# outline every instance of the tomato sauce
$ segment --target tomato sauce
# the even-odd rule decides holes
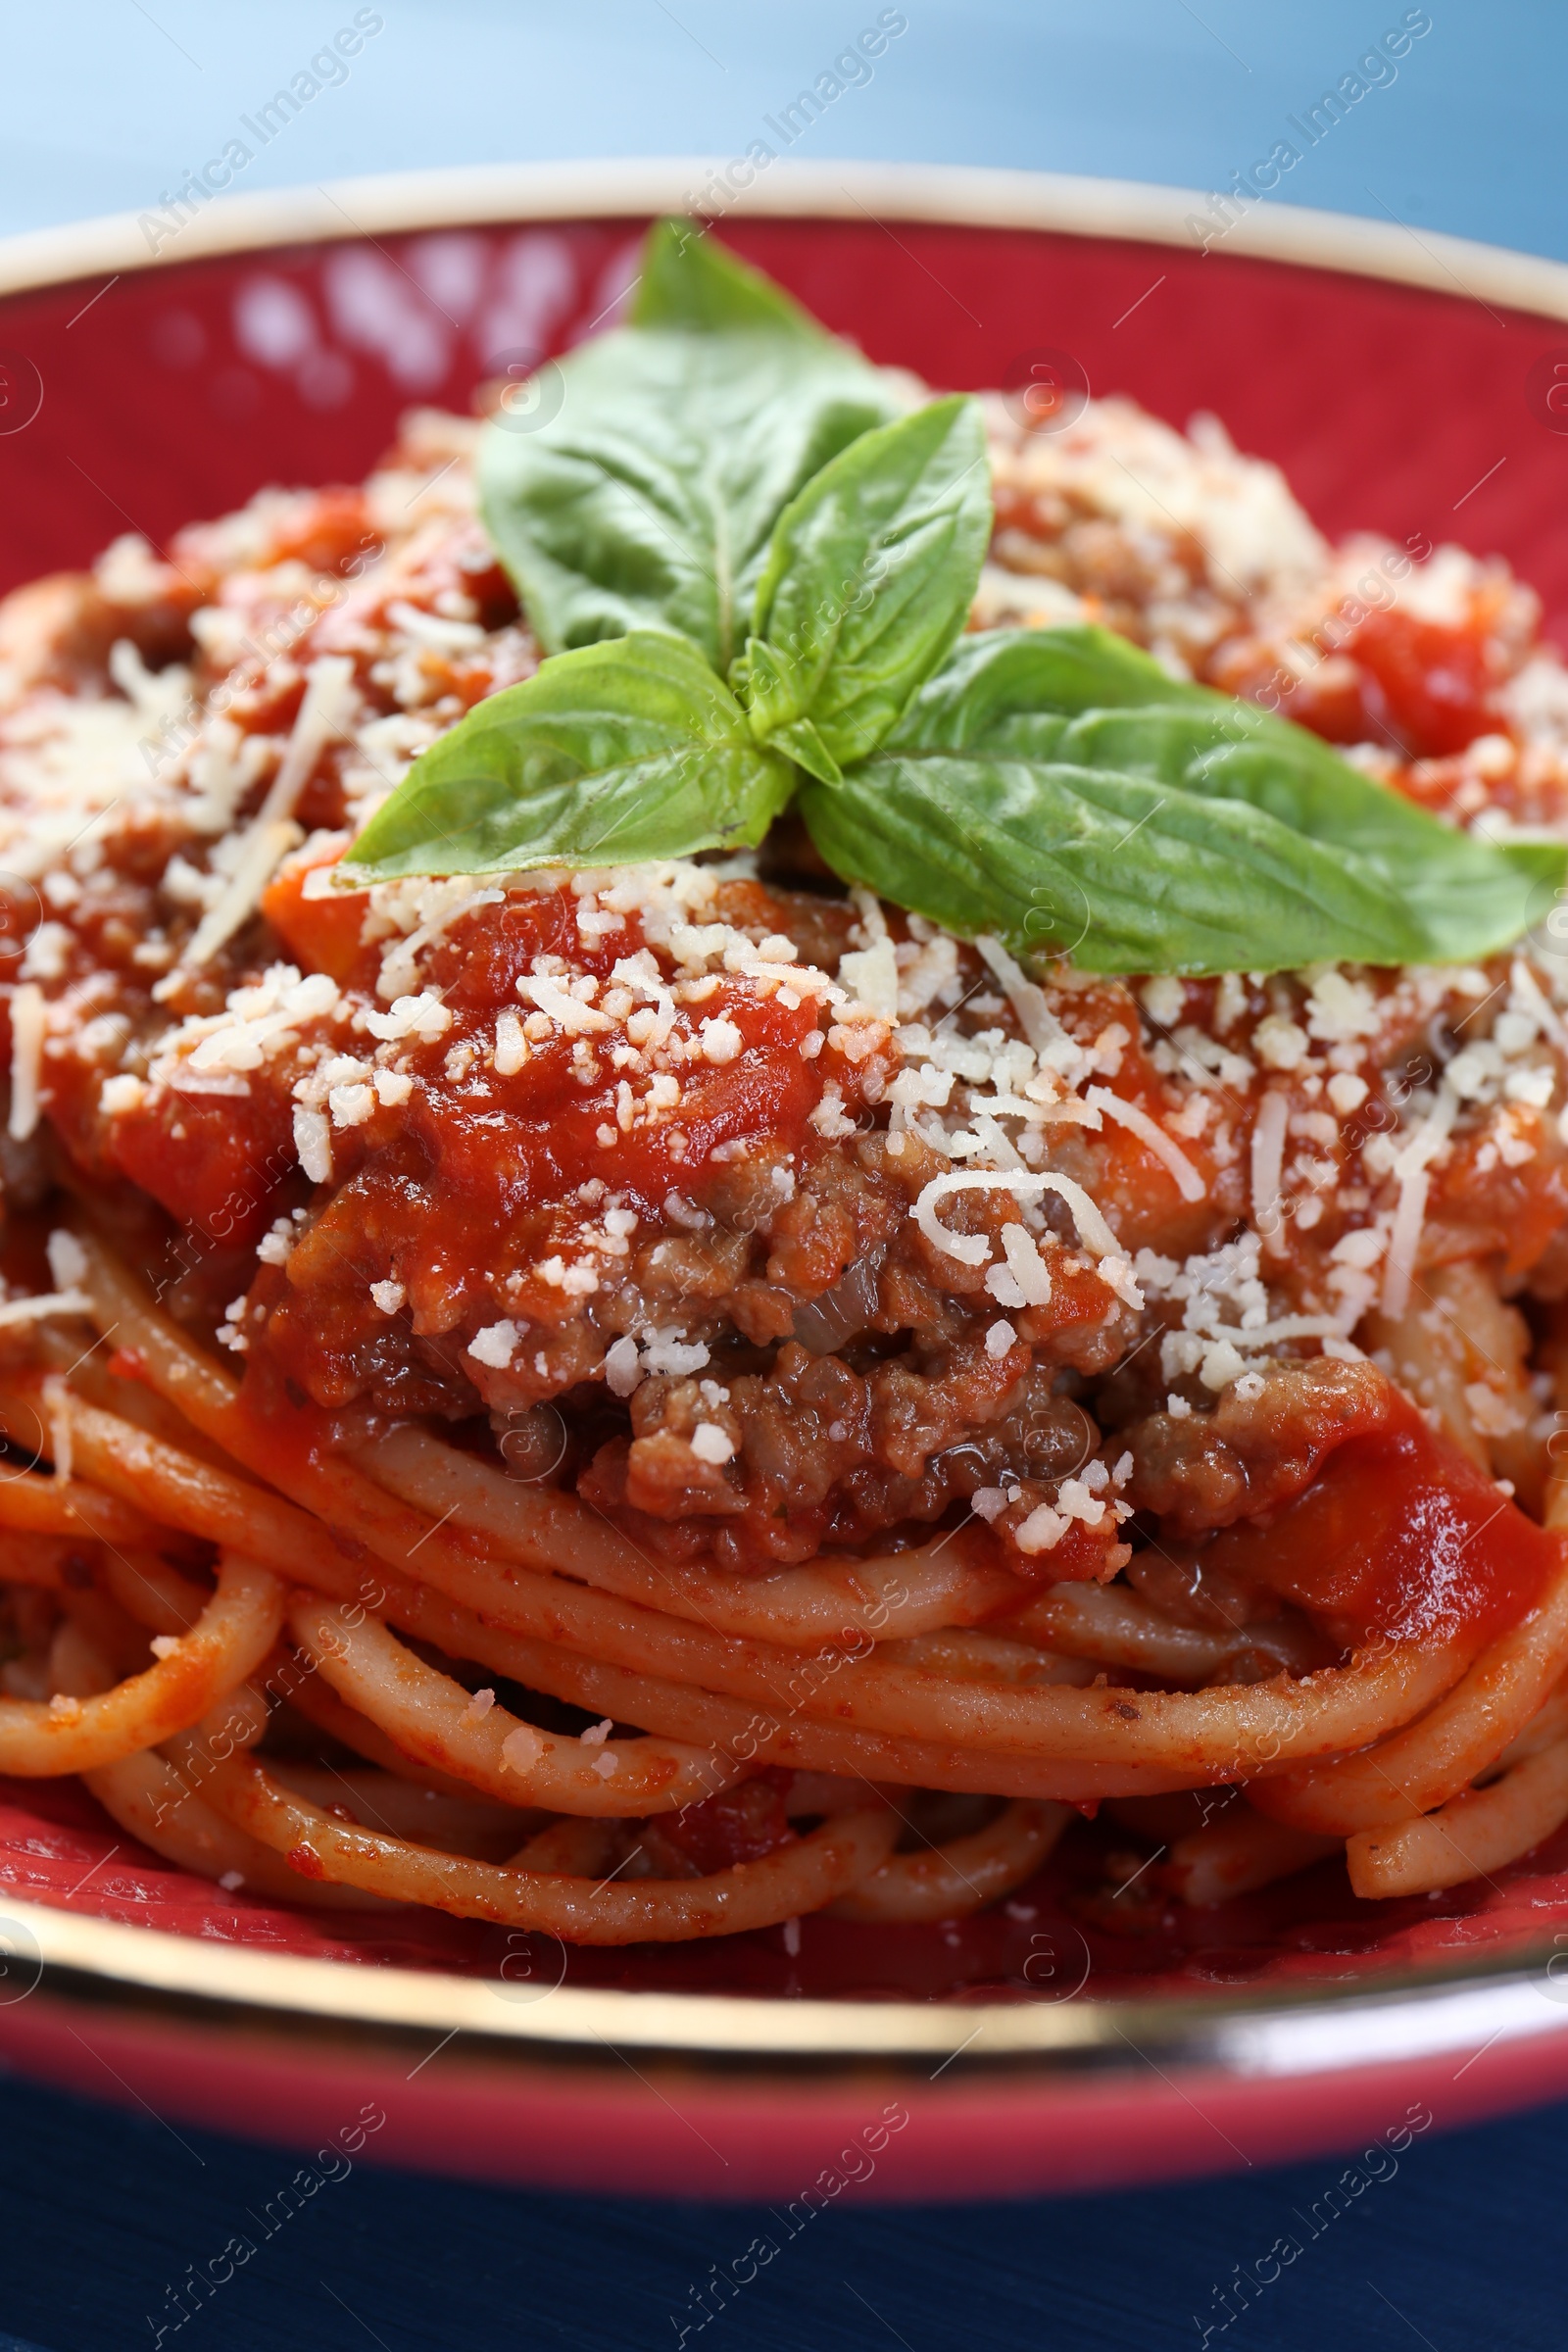
[[[1314,1483],[1285,1506],[1220,1531],[1203,1556],[1217,1566],[1257,1580],[1325,1620],[1348,1644],[1359,1645],[1376,1637],[1433,1647],[1461,1643],[1472,1651],[1515,1622],[1539,1600],[1560,1558],[1560,1546],[1446,1439],[1432,1430],[1410,1399],[1391,1388],[1388,1412],[1377,1428],[1349,1435],[1331,1451]]]
[[[1501,1257],[1503,1280],[1514,1280],[1530,1271],[1568,1225],[1568,1154],[1555,1118],[1526,1103],[1509,1107],[1509,1127],[1530,1149],[1512,1164],[1501,1156],[1488,1128],[1458,1140],[1432,1179],[1423,1248],[1429,1264],[1491,1254]]]
[[[680,1119],[622,1132],[616,1117],[617,1074],[586,1088],[574,1073],[571,1040],[560,1036],[534,1049],[520,1072],[482,1080],[467,1100],[450,1084],[422,1089],[396,1127],[415,1136],[459,1231],[470,1228],[477,1204],[503,1203],[511,1209],[568,1197],[589,1171],[653,1209],[722,1143],[769,1136],[797,1146],[822,1082],[798,1050],[817,1025],[813,1002],[788,1006],[737,983],[721,983],[700,1007],[703,1017],[728,1017],[742,1033],[742,1052],[731,1063],[687,1062],[682,1068]],[[607,982],[615,962],[643,946],[640,928],[631,920],[595,950],[579,939],[571,893],[552,890],[491,907],[428,954],[424,985],[435,989],[456,1019],[436,1045],[408,1048],[409,1065],[432,1080],[465,1041],[488,1045],[498,1009],[518,1004],[516,985],[541,956],[561,956],[575,970]],[[265,911],[305,965],[370,993],[384,944],[359,945],[366,901],[360,893],[305,900],[302,874],[292,873],[269,891]]]
[[[644,1232],[660,1223],[670,1195],[705,1190],[712,1157],[727,1145],[767,1143],[801,1162],[822,1149],[807,1122],[841,1058],[825,1044],[810,1060],[801,1051],[818,1028],[815,1000],[718,974],[679,1015],[677,1049],[703,1021],[727,1020],[740,1040],[727,1061],[676,1053],[674,1102],[651,1108],[646,1066],[630,1082],[618,1036],[553,1034],[531,1040],[520,1068],[497,1070],[493,1050],[498,1012],[528,1010],[517,990],[544,958],[607,987],[617,961],[643,950],[643,930],[633,915],[596,942],[581,937],[573,893],[558,888],[479,906],[425,951],[420,983],[438,998],[449,1024],[435,1037],[407,1036],[397,1058],[410,1090],[333,1136],[332,1195],[298,1243],[285,1279],[263,1267],[257,1294],[267,1304],[267,1351],[318,1403],[333,1408],[369,1390],[402,1411],[451,1411],[469,1396],[456,1343],[409,1362],[406,1334],[370,1299],[369,1284],[390,1277],[403,1286],[417,1339],[438,1341],[466,1320],[495,1321],[498,1278],[507,1277],[507,1310],[552,1328],[572,1311],[572,1296],[536,1275],[541,1262],[575,1252],[596,1211],[578,1196],[587,1179],[634,1209]],[[121,1164],[168,1206],[214,1232],[256,1239],[275,1204],[271,1183],[246,1181],[247,1169],[273,1166],[271,1123],[289,1132],[288,1071],[254,1073],[251,1098],[206,1105],[198,1118],[166,1099],[143,1130],[129,1122]],[[368,903],[364,892],[313,893],[307,868],[291,867],[269,888],[264,912],[302,967],[328,973],[353,1000],[374,1007],[386,937],[362,940]],[[234,1204],[255,1196],[255,1212],[240,1221]],[[342,1041],[363,1052],[357,1026]]]
[[[1440,757],[1459,750],[1498,724],[1492,697],[1497,681],[1489,662],[1489,643],[1481,627],[1461,628],[1422,619],[1397,608],[1370,612],[1354,632],[1348,650],[1364,673],[1361,740],[1366,739],[1366,721],[1382,717],[1416,756]]]
[[[761,1858],[794,1840],[785,1806],[785,1795],[795,1775],[787,1769],[770,1767],[712,1797],[657,1818],[661,1833],[704,1875]]]
[[[1205,682],[1262,705],[1338,746],[1371,742],[1411,760],[1440,760],[1461,752],[1478,737],[1508,727],[1496,697],[1513,662],[1498,636],[1507,629],[1506,594],[1486,589],[1470,599],[1461,618],[1433,620],[1397,605],[1361,610],[1357,618],[1342,607],[1293,642],[1309,646],[1307,668],[1278,662],[1279,640],[1245,636],[1220,643],[1200,670]],[[1395,779],[1401,790],[1410,788],[1406,775]]]
[[[270,1223],[277,1187],[294,1166],[290,1109],[285,1100],[257,1092],[248,1097],[174,1098],[118,1119],[109,1130],[112,1165],[182,1222],[215,1243],[238,1248],[254,1246]]]
[[[299,863],[285,868],[265,890],[260,903],[263,914],[304,970],[325,972],[342,985],[362,963],[361,935],[367,904],[364,894],[343,892],[311,901],[303,897],[307,878],[318,865]],[[336,861],[329,855],[318,861],[322,866]]]

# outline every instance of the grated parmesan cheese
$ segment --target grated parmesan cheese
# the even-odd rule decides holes
[[[522,1328],[513,1319],[504,1319],[480,1330],[469,1344],[466,1352],[477,1362],[494,1369],[505,1369],[511,1364]]]
[[[314,1183],[328,1183],[331,1179],[333,1162],[328,1118],[322,1110],[299,1104],[293,1110],[293,1137],[302,1171]]]
[[[1161,1161],[1172,1176],[1183,1200],[1193,1203],[1204,1198],[1206,1187],[1197,1168],[1159,1124],[1140,1107],[1103,1087],[1091,1087],[1085,1099],[1089,1104],[1135,1134]]]
[[[997,1189],[1010,1191],[1019,1201],[1034,1200],[1047,1192],[1057,1194],[1072,1211],[1082,1242],[1096,1258],[1120,1260],[1119,1244],[1097,1204],[1076,1181],[1054,1172],[1030,1173],[969,1171],[939,1176],[925,1186],[909,1212],[933,1247],[973,1268],[987,1262],[992,1248],[987,1236],[955,1235],[940,1223],[935,1212],[943,1200],[961,1191]],[[1128,1302],[1142,1304],[1141,1297]]]
[[[1273,1088],[1264,1095],[1255,1115],[1250,1148],[1250,1193],[1253,1223],[1268,1241],[1278,1245],[1281,1227],[1280,1212],[1284,1153],[1289,1118],[1289,1102],[1285,1092]]]
[[[37,1128],[40,1111],[42,1055],[47,1020],[47,1006],[43,992],[35,982],[26,982],[14,989],[11,1001],[12,1045],[11,1093],[8,1132],[12,1141],[25,1142]]]
[[[90,1294],[79,1288],[74,1288],[0,1301],[0,1328],[14,1328],[30,1322],[62,1315],[85,1315],[91,1312],[93,1303]]]
[[[1391,1320],[1403,1314],[1407,1306],[1427,1205],[1431,1162],[1445,1147],[1459,1107],[1459,1098],[1445,1084],[1428,1118],[1393,1163],[1398,1194],[1385,1265],[1381,1308]]]
[[[293,821],[293,811],[328,742],[345,737],[359,706],[352,660],[346,656],[323,656],[310,666],[304,695],[283,757],[261,807],[240,840],[231,877],[219,899],[204,916],[182,958],[182,969],[197,969],[209,962],[258,907],[265,889],[285,856],[305,839],[302,829]]]
[[[1044,1054],[1049,1047],[1063,1040],[1066,1034],[1057,1018],[1051,1012],[1044,991],[1029,979],[1020,966],[997,938],[983,934],[974,942],[985,962],[1001,982],[1027,1040],[1037,1054]]]
[[[514,1076],[526,1062],[530,1051],[519,1014],[509,1006],[497,1015],[493,1060],[497,1075]]]

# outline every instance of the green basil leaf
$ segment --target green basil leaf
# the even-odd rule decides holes
[[[1175,972],[1189,975],[1344,960],[1388,964],[1418,960],[1427,952],[1424,932],[1384,878],[1351,852],[1309,839],[1246,801],[1209,799],[1145,778],[1053,761],[935,752],[920,756],[884,752],[831,787],[803,787],[801,808],[816,848],[834,870],[962,935],[997,934],[1022,958],[1069,954],[1082,968],[1108,973]]]
[[[1087,713],[1067,726],[1057,745],[1057,758],[1172,781],[1203,796],[1250,803],[1308,837],[1352,850],[1399,892],[1426,935],[1428,961],[1469,961],[1497,952],[1519,937],[1544,910],[1568,861],[1565,850],[1521,858],[1444,823],[1395,791],[1348,765],[1317,740],[1280,721],[1240,704],[1222,714],[1186,709]]]
[[[346,866],[369,881],[405,876],[620,864],[693,855],[703,850],[756,845],[789,800],[794,778],[787,760],[758,744],[737,702],[695,650],[662,633],[636,633],[548,660],[533,677],[484,700],[423,754],[355,844]]]
[[[965,640],[912,705],[887,747],[953,749],[1053,760],[1149,778],[1199,796],[1251,805],[1307,839],[1352,853],[1402,898],[1422,936],[1410,961],[1467,961],[1498,952],[1540,919],[1568,864],[1568,853],[1546,844],[1494,845],[1449,826],[1343,760],[1317,737],[1273,714],[1202,687],[1171,680],[1150,658],[1100,629],[983,634]]]
[[[1529,921],[1532,928],[1544,919],[1564,882],[1564,869],[1568,855],[1559,839],[1503,839],[1489,843],[1528,883]]]
[[[766,275],[744,263],[716,240],[709,224],[668,217],[655,223],[648,233],[627,318],[633,327],[678,329],[707,333],[722,331],[767,332],[792,336],[821,346],[833,341],[824,328]]]
[[[835,785],[841,778],[840,762],[810,717],[786,715],[794,708],[792,674],[767,641],[750,637],[745,654],[731,666],[731,684],[746,703],[751,723],[760,740],[766,740],[820,781]]]
[[[862,436],[817,473],[779,517],[759,586],[744,672],[753,724],[760,737],[789,743],[788,730],[807,720],[837,765],[866,757],[892,728],[916,689],[953,646],[968,613],[992,527],[992,506],[984,428],[978,402],[956,395]],[[790,744],[803,764],[820,774],[809,758]]]
[[[1065,721],[1091,710],[1191,702],[1198,707],[1239,708],[1232,699],[1203,688],[1173,681],[1152,657],[1110,631],[1087,624],[1054,628],[984,631],[959,640],[946,663],[926,681],[888,742],[921,749],[1017,751],[1025,756],[1048,756]]]
[[[781,512],[820,468],[867,430],[886,422],[907,404],[892,381],[841,341],[765,318],[710,332],[685,323],[627,326],[590,341],[557,364],[550,392],[523,418],[500,418],[482,435],[478,470],[481,516],[544,647],[554,653],[645,628],[684,634],[724,674],[739,649],[773,527]],[[657,288],[648,299],[657,316],[666,301]],[[684,305],[687,316],[703,308],[694,294]]]

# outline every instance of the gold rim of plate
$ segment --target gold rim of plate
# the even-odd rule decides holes
[[[644,217],[706,210],[702,200],[727,159],[701,156],[462,167],[365,176],[313,186],[215,196],[157,253],[141,214],[104,216],[0,239],[0,296],[114,273],[181,267],[187,262],[262,249],[480,224]],[[1210,198],[1201,192],[1134,181],[979,167],[843,162],[808,163],[782,159],[726,200],[718,218],[862,219],[1022,229],[1192,248]],[[1222,252],[1398,282],[1558,319],[1568,319],[1568,264],[1409,225],[1263,200],[1225,229]]]
[[[1545,1933],[1528,1951],[1467,1957],[1455,1964],[1313,1984],[1125,1998],[1013,1998],[1004,2001],[785,1998],[567,1986],[547,1957],[536,1982],[311,1958],[154,1930],[21,1901],[0,1907],[0,1999],[19,2006],[34,1989],[100,2010],[111,1989],[147,2014],[178,2017],[211,2030],[327,2027],[405,2047],[462,2033],[466,2052],[505,2061],[549,2053],[600,2061],[627,2047],[723,2066],[768,2064],[817,2074],[849,2059],[924,2071],[961,2059],[965,2076],[1020,2068],[1056,2077],[1200,2070],[1258,2081],[1307,2077],[1542,2039],[1568,2032],[1568,1976],[1560,1979]]]
[[[143,2013],[217,2028],[328,2029],[402,2046],[446,2031],[503,2060],[552,2052],[601,2059],[617,2044],[713,2062],[823,2070],[851,2059],[927,2068],[933,2059],[1056,2075],[1146,2073],[1153,2060],[1244,2078],[1280,2080],[1541,2038],[1568,2030],[1568,1980],[1555,1982],[1548,1931],[1529,1950],[1325,1984],[1107,2000],[1088,1998],[932,2001],[793,1999],[510,1984],[430,1970],[339,1963],[131,1926],[0,1896],[0,2004],[35,1989],[100,2008],[115,1993]],[[484,224],[646,217],[696,210],[727,158],[695,157],[471,167],[387,174],[214,199],[156,253],[137,214],[110,216],[0,239],[0,296],[278,247]],[[1060,233],[1192,248],[1205,194],[1146,183],[987,168],[781,160],[726,202],[723,217],[888,220]],[[1365,276],[1568,321],[1568,265],[1404,225],[1265,201],[1225,232],[1224,253]]]

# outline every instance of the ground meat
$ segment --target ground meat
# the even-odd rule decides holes
[[[0,1145],[13,1207],[33,1200],[58,1166],[145,1217],[133,1257],[203,1339],[234,1350],[259,1414],[281,1395],[347,1414],[427,1414],[617,1516],[651,1554],[758,1568],[933,1530],[1032,1579],[1115,1573],[1129,1499],[1174,1558],[1240,1518],[1280,1508],[1387,1396],[1366,1364],[1267,1362],[1212,1402],[1216,1336],[1272,1322],[1369,1344],[1398,1183],[1394,1165],[1446,1066],[1463,1056],[1461,1106],[1432,1169],[1416,1272],[1479,1258],[1560,1298],[1568,1178],[1561,1023],[1507,957],[1482,970],[1339,971],[1130,981],[1010,960],[847,890],[824,872],[797,817],[775,828],[753,879],[739,860],[470,889],[464,879],[334,892],[328,872],[367,808],[428,741],[540,659],[472,506],[472,428],[424,413],[377,488],[265,494],[247,514],[179,534],[172,565],[122,543],[93,577],[42,583],[0,609],[0,817],[23,836],[55,788],[29,752],[69,715],[122,730],[139,784],[73,831],[29,961],[0,978],[1,1068],[19,979],[48,1003],[36,1092],[55,1140]],[[1456,598],[1451,621],[1363,613],[1279,681],[1346,582],[1271,469],[1238,458],[1207,426],[1186,441],[1127,408],[1093,404],[1069,432],[1033,435],[994,413],[998,534],[974,619],[1100,617],[1155,649],[1173,670],[1234,684],[1344,740],[1394,739],[1377,772],[1446,814],[1568,806],[1568,758],[1532,739],[1505,699],[1534,628],[1521,591],[1450,551],[1435,564]],[[321,659],[350,669],[343,714],[291,806],[306,840],[211,957],[186,955],[276,776]],[[1280,557],[1243,590],[1206,529],[1242,488]],[[1102,1224],[1025,1181],[1046,1171],[1087,1195]],[[0,908],[0,939],[20,939],[40,908],[13,894]],[[175,698],[153,715],[148,680],[122,638]],[[1145,497],[1143,452],[1180,509]],[[303,986],[316,1010],[274,1010]],[[1256,1150],[1266,1104],[1278,1151]]]
[[[717,1795],[658,1819],[644,1831],[645,1845],[658,1836],[652,1851],[662,1867],[671,1857],[694,1875],[706,1875],[745,1862],[760,1859],[795,1838],[785,1808],[785,1797],[793,1775],[786,1770],[770,1769],[748,1779]]]
[[[808,1556],[822,1543],[861,1541],[905,1523],[931,1524],[980,1490],[1015,1481],[1026,1495],[1080,1468],[1100,1443],[1094,1420],[1019,1349],[996,1359],[980,1344],[942,1351],[928,1363],[912,1352],[859,1373],[834,1354],[814,1357],[793,1340],[780,1348],[770,1373],[734,1377],[725,1389],[690,1378],[644,1381],[631,1400],[632,1436],[604,1446],[578,1489],[603,1509],[627,1509],[667,1524],[710,1519],[715,1552],[741,1566]],[[694,1449],[698,1430],[718,1434]]]
[[[1392,1384],[1373,1365],[1321,1358],[1301,1363],[1274,1362],[1259,1366],[1260,1391],[1244,1398],[1230,1388],[1210,1414],[1155,1412],[1123,1433],[1135,1459],[1129,1494],[1139,1507],[1157,1514],[1169,1533],[1190,1538],[1279,1507],[1305,1489],[1336,1445],[1384,1419],[1394,1395]]]
[[[110,650],[117,641],[132,642],[148,666],[155,669],[190,651],[189,614],[203,599],[200,586],[169,565],[152,566],[147,599],[127,606],[109,596],[90,574],[55,573],[18,590],[0,602],[0,663],[17,687],[53,686],[69,692],[105,686]]]

